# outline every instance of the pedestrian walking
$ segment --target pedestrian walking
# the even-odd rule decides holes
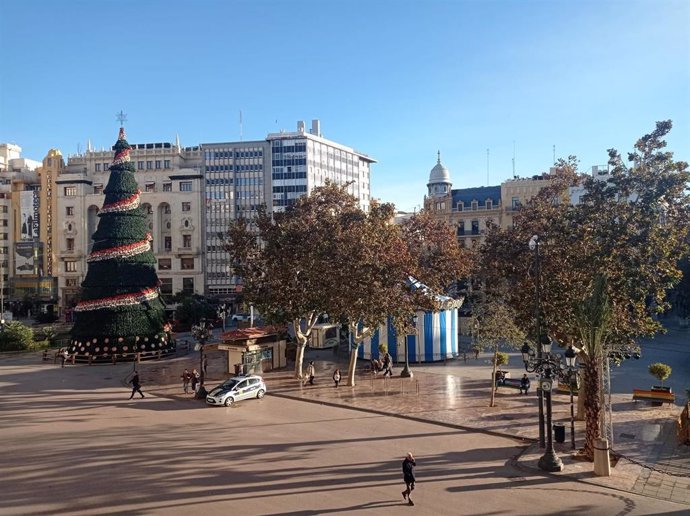
[[[340,369],[336,369],[333,374],[333,378],[335,385],[336,389],[338,387],[341,380],[341,376]]]
[[[192,393],[196,393],[197,384],[198,384],[200,377],[200,375],[196,369],[193,369],[191,376],[191,381]]]
[[[388,375],[392,377],[393,374],[392,369],[392,359],[391,355],[387,352],[386,352],[383,359],[383,368],[384,372],[383,374],[384,378],[387,374]]]
[[[307,368],[307,381],[304,382],[305,386],[308,380],[309,385],[314,385],[315,373],[315,369],[314,362],[310,361],[308,366]]]
[[[181,376],[181,378],[183,383],[183,387],[184,393],[188,394],[189,392],[189,385],[192,376],[188,369],[184,369],[184,371]]]
[[[131,400],[136,392],[140,393],[141,399],[145,397],[141,390],[141,386],[139,376],[137,371],[136,370],[133,372],[133,376],[132,378],[129,382],[132,386],[132,391],[131,395],[129,399]]]
[[[416,462],[411,452],[408,452],[402,463],[403,479],[406,485],[406,490],[402,492],[403,499],[407,500],[409,505],[413,506],[414,504],[411,498],[411,493],[414,489],[416,480],[415,471]]]
[[[61,356],[61,367],[64,368],[65,366],[66,361],[69,359],[69,354],[67,349],[65,348],[63,348],[60,354]]]

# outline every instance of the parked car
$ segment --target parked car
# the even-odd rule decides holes
[[[212,389],[208,394],[206,400],[207,404],[229,406],[235,402],[250,398],[256,398],[261,399],[265,394],[267,389],[262,377],[255,375],[237,376],[230,379]]]
[[[244,313],[235,313],[237,314],[233,314],[231,320],[234,321],[249,321],[250,319],[250,314]]]

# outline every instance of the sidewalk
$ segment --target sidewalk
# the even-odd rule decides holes
[[[270,395],[373,412],[513,438],[529,444],[524,453],[518,458],[517,467],[538,470],[537,462],[543,451],[538,446],[538,414],[537,397],[532,391],[527,397],[512,389],[498,389],[495,408],[489,407],[491,369],[486,360],[452,361],[445,364],[410,364],[414,374],[412,379],[374,377],[359,368],[355,388],[346,386],[345,371],[340,387],[336,389],[331,379],[333,370],[337,367],[347,371],[346,357],[334,355],[331,351],[311,351],[305,360],[315,360],[317,374],[314,386],[305,385],[294,377],[292,368],[263,374]],[[610,477],[594,477],[592,463],[575,459],[571,445],[569,395],[553,394],[553,420],[566,426],[566,443],[555,443],[556,451],[564,463],[564,471],[557,474],[600,485],[690,505],[690,446],[676,445],[676,420],[681,408],[675,406],[652,407],[648,404],[632,402],[631,395],[613,394],[614,451],[624,456],[613,469]],[[187,356],[163,362],[147,363],[144,369],[150,392],[169,397],[192,397],[183,393],[179,376],[184,368],[198,368],[198,354],[194,353]],[[230,375],[225,374],[221,355],[210,353],[206,385],[208,389]],[[576,449],[582,448],[584,440],[584,422],[575,422]],[[394,374],[399,375],[401,367],[395,367]],[[639,464],[651,465],[654,470],[643,467]]]

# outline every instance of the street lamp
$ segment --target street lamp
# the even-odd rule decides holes
[[[537,340],[537,358],[541,358],[542,353],[541,330],[541,275],[540,266],[539,243],[539,235],[533,235],[530,239],[528,245],[530,250],[534,251],[535,269],[535,295],[536,299],[535,316],[536,331],[535,335]],[[543,410],[544,398],[542,389],[538,386],[537,390],[539,409],[539,441],[541,449],[545,447],[544,411]]]
[[[551,472],[563,470],[563,464],[555,452],[553,445],[553,437],[551,429],[552,419],[552,405],[551,396],[554,380],[570,381],[575,369],[576,354],[571,346],[565,353],[565,365],[562,361],[561,355],[551,353],[552,340],[547,336],[543,335],[539,338],[543,351],[542,356],[536,355],[526,341],[521,349],[526,372],[536,373],[540,376],[539,386],[544,395],[546,406],[546,423],[548,428],[545,453],[539,460],[538,465],[540,469]]]
[[[195,347],[199,352],[200,366],[199,370],[200,374],[200,382],[203,386],[205,376],[204,365],[204,346],[207,340],[211,338],[213,325],[202,318],[198,325],[193,325],[191,329],[191,333],[193,337],[197,342]]]
[[[402,371],[401,370],[400,376],[404,378],[412,378],[413,374],[409,367],[408,344],[408,342],[410,335],[405,335],[405,365]],[[414,334],[416,338],[416,331],[418,316],[415,314],[412,318],[413,327],[415,331]]]
[[[226,319],[228,312],[227,304],[223,303],[218,306],[217,311],[217,316],[222,319],[222,324],[223,332],[225,332],[226,328]]]

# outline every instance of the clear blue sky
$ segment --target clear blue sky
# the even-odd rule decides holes
[[[612,1],[393,1],[357,0],[325,1],[39,0],[0,0],[0,141],[20,144],[26,157],[40,160],[52,146],[67,155],[85,148],[88,138],[98,148],[114,144],[118,125],[114,114],[122,109],[128,114],[127,131],[130,142],[173,141],[178,132],[183,145],[240,140],[239,111],[243,113],[244,139],[262,139],[270,132],[295,129],[297,120],[320,119],[324,136],[369,154],[380,162],[373,166],[372,195],[408,210],[421,203],[438,148],[457,188],[487,185],[487,147],[490,151],[490,185],[511,177],[514,144],[517,175],[525,176],[548,170],[554,156],[578,155],[582,169],[607,162],[606,148],[615,147],[626,153],[638,137],[652,130],[656,121],[671,118],[675,124],[668,143],[678,159],[690,160],[690,8],[688,0]]]

